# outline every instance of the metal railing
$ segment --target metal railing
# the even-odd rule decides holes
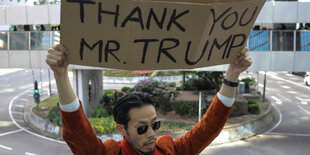
[[[248,39],[247,46],[249,49],[249,51],[289,51],[296,52],[294,51],[306,52],[310,52],[310,30],[253,30],[250,34]],[[25,32],[11,31],[2,31],[0,34],[0,50],[47,50],[55,44],[59,43],[60,39],[60,35],[59,31],[29,31]]]
[[[11,31],[4,31],[0,32],[0,50],[46,50],[53,46],[54,45],[60,42],[60,35],[59,31],[29,31],[25,32]]]

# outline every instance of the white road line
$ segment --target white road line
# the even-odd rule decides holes
[[[275,103],[281,105],[282,103],[282,101],[276,97],[274,96],[272,96],[270,97],[276,101]]]
[[[283,88],[288,89],[292,88],[289,86],[280,86]]]
[[[275,126],[265,132],[266,133],[268,133],[272,131],[279,126],[282,121],[282,115],[280,111],[277,107],[272,104],[273,108],[276,110],[279,115],[279,120]]]
[[[295,75],[289,74],[284,74],[291,77]]]
[[[15,114],[19,114],[23,115],[25,113],[13,111],[11,112]]]
[[[2,145],[0,145],[0,149],[1,148],[9,150],[12,150],[12,148]]]
[[[57,140],[43,136],[30,131],[25,128],[24,128],[17,123],[13,117],[12,112],[12,106],[15,100],[29,91],[33,89],[32,88],[27,90],[26,91],[21,93],[16,96],[10,101],[9,108],[9,114],[12,121],[17,127],[28,133],[41,138],[55,142],[61,143],[62,144],[66,144],[65,142]]]
[[[1,132],[0,137],[3,136],[15,133],[22,131],[22,129],[17,130],[4,133],[2,133]]]
[[[297,96],[296,95],[296,99],[297,99],[303,102],[303,101],[306,102],[310,102],[310,99],[304,99]]]
[[[300,109],[309,115],[310,115],[310,112],[309,112],[303,108],[299,105],[297,105]]]
[[[295,96],[296,98],[297,99],[301,101],[303,100],[303,99],[297,96]]]
[[[21,98],[19,100],[26,102],[29,100],[22,98]]]
[[[263,88],[264,87],[263,84],[258,84],[260,85],[258,86]],[[266,87],[266,90],[271,91],[273,91],[271,89]]]
[[[304,86],[306,85],[301,84],[288,80],[281,78],[269,73],[266,74],[276,79],[278,79],[292,84],[298,86],[305,88],[310,90],[310,87]]]
[[[297,99],[301,101],[301,104],[305,105],[309,104],[307,103],[310,102],[310,99],[303,99],[297,96],[295,96],[296,98]]]
[[[283,96],[284,95],[276,94],[279,96],[286,100],[286,101],[291,102],[293,102],[291,100]]]
[[[25,155],[37,155],[39,154],[28,153],[30,152],[25,152]]]
[[[24,105],[15,105],[13,106],[20,107],[24,108]]]
[[[22,122],[26,122],[23,120],[15,119],[15,121]]]
[[[269,132],[265,134],[271,135],[275,135],[290,136],[297,136],[306,137],[310,137],[310,134],[305,134],[291,133],[283,133],[273,132]]]

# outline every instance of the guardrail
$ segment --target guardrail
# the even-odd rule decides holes
[[[302,52],[306,51],[310,51],[310,30],[254,30],[250,33],[246,47],[247,46],[249,49],[249,51],[302,51]],[[60,31],[29,31],[25,32],[11,31],[0,31],[0,50],[47,50],[55,44],[59,43],[60,39]]]

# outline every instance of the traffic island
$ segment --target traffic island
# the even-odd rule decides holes
[[[266,110],[263,110],[261,114],[257,115],[247,115],[230,118],[230,120],[228,121],[218,137],[210,145],[216,145],[226,143],[243,139],[263,133],[273,127],[277,123],[279,119],[279,115],[272,105],[268,103],[262,103],[266,106]],[[25,112],[24,116],[27,123],[33,130],[42,135],[53,138],[58,140],[62,140],[62,128],[50,122],[48,118],[43,118],[35,114],[32,110],[36,105],[33,101],[29,101],[26,105]],[[102,141],[108,140],[108,139],[112,138],[115,140],[121,140],[123,137],[119,134],[98,134]],[[158,136],[168,134],[172,135],[174,139],[175,139],[185,134],[187,132],[171,132],[167,133],[160,133]]]

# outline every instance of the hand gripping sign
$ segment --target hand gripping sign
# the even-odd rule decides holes
[[[237,54],[245,45],[247,38],[256,19],[265,1],[265,0],[175,0],[160,1],[139,0],[63,0],[61,4],[61,43],[71,51],[67,58],[70,64],[93,66],[108,68],[134,70],[159,69],[189,69],[229,63],[235,61]]]

